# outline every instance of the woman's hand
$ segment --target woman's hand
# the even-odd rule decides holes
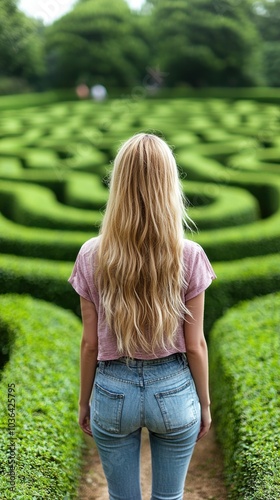
[[[212,421],[211,417],[210,406],[208,406],[206,407],[201,409],[201,422],[200,431],[197,438],[197,441],[203,437],[207,434],[211,426],[211,421]]]
[[[91,436],[92,436],[92,434],[90,426],[90,406],[88,405],[84,406],[80,405],[79,412],[79,420],[78,418],[79,425],[82,430],[82,431]]]

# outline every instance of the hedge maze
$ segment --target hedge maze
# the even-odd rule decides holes
[[[220,442],[225,451],[225,467],[230,499],[266,500],[280,498],[279,469],[279,442],[272,439],[273,429],[279,429],[279,391],[274,382],[279,376],[279,295],[275,295],[280,286],[280,114],[276,104],[249,100],[207,98],[177,99],[148,99],[131,97],[99,103],[88,101],[59,101],[51,93],[48,101],[45,95],[25,108],[16,101],[0,113],[0,269],[1,291],[0,304],[1,404],[6,405],[8,383],[16,383],[18,398],[17,414],[16,493],[9,491],[9,465],[7,425],[7,412],[2,413],[1,422],[3,444],[1,453],[5,498],[30,499],[36,498],[75,499],[83,440],[76,421],[79,340],[81,332],[79,313],[78,299],[67,282],[76,255],[83,242],[97,233],[107,198],[108,175],[112,161],[121,142],[139,131],[159,133],[174,149],[188,205],[188,212],[199,229],[187,235],[203,245],[219,277],[206,293],[205,330],[209,341],[212,390],[215,424]],[[235,305],[244,300],[251,300],[241,307]],[[257,465],[262,472],[255,481]]]

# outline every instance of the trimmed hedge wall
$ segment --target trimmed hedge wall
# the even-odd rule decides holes
[[[275,500],[280,498],[280,445],[279,440],[280,418],[279,368],[280,314],[280,292],[239,304],[216,323],[210,335],[210,357],[211,381],[216,430],[224,451],[227,481],[229,486],[229,498],[236,500]]]
[[[1,443],[0,459],[2,472],[1,498],[23,500],[44,499],[69,500],[76,497],[81,465],[81,454],[84,442],[82,433],[79,429],[77,422],[79,347],[81,332],[81,323],[71,312],[63,310],[56,306],[26,296],[2,295],[0,299],[0,335],[2,363],[9,357],[2,371],[0,386],[0,395],[2,411],[0,419]],[[8,431],[8,384],[14,384],[15,392],[15,444],[16,448],[15,459],[16,486],[13,494],[9,489],[9,447],[11,443]],[[12,402],[9,407],[11,416],[13,407]]]
[[[73,90],[65,89],[67,90],[62,90],[52,91],[40,93],[31,93],[0,96],[0,109],[3,110],[18,109],[25,108],[28,106],[35,106],[47,104],[55,102],[59,102],[67,100],[76,100],[77,96]]]
[[[239,89],[238,94],[244,99],[236,101],[236,89],[225,89],[228,100],[222,99],[220,91],[212,89],[212,98],[200,99],[203,93],[190,91],[190,99],[174,99],[168,102],[158,97],[154,100],[136,98],[128,93],[126,98],[97,103],[90,101],[51,103],[50,96],[42,96],[43,105],[30,97],[34,108],[2,110],[0,124],[0,173],[1,183],[0,246],[0,280],[2,293],[29,293],[36,298],[45,299],[79,314],[79,302],[75,293],[67,282],[78,250],[84,241],[95,235],[106,203],[108,166],[121,142],[135,133],[141,131],[157,133],[174,147],[182,178],[185,195],[190,200],[189,213],[203,233],[187,235],[202,244],[212,263],[219,278],[206,293],[205,329],[208,336],[213,323],[238,301],[280,290],[280,183],[277,171],[280,145],[276,105],[253,102],[251,89]],[[54,328],[49,317],[58,315],[35,300],[7,297],[7,314],[12,310],[11,329],[4,325],[0,329],[1,346],[10,346],[11,360],[5,365],[4,374],[14,360],[29,353],[29,339],[26,346],[17,343],[17,333],[34,324],[51,333]],[[58,498],[66,490],[63,500],[71,499],[72,491],[66,489],[66,477],[62,468],[59,477],[54,474],[52,482],[45,473],[41,483],[51,489],[57,480],[58,493],[33,494],[32,498]],[[46,457],[53,467],[60,462],[54,452],[51,459],[46,449],[47,429],[35,458],[35,478],[39,477],[42,457]],[[261,99],[280,100],[278,91],[259,89],[253,94]],[[33,422],[51,416],[51,411],[41,407],[35,397],[39,411],[34,410]],[[33,369],[34,385],[40,386],[41,374]],[[247,499],[238,478],[238,498]],[[60,402],[63,408],[71,401],[64,392]],[[37,438],[26,447],[29,453],[38,446]],[[72,332],[65,346],[73,352]],[[27,492],[28,474],[21,472],[25,487]],[[8,354],[4,347],[2,351],[2,363],[6,362]],[[36,345],[33,357],[29,354],[30,366],[34,366],[33,359],[38,351]],[[30,396],[19,402],[31,406]],[[12,350],[13,339],[20,347],[19,351]],[[56,435],[50,435],[51,445],[58,439]],[[23,365],[22,374],[27,374],[28,363]],[[61,329],[60,322],[55,320],[59,336]],[[29,411],[27,421],[28,433],[31,419]],[[27,434],[19,443],[28,443]],[[40,334],[34,333],[33,337],[37,343]],[[266,475],[267,463],[265,458],[263,465]],[[53,413],[56,419],[58,402]],[[263,500],[271,499],[265,492]],[[54,349],[58,339],[54,334]],[[43,397],[46,387],[43,383]],[[48,403],[47,395],[43,404]],[[79,350],[75,347],[75,357]]]
[[[181,150],[179,156],[179,163],[182,169],[186,169],[191,180],[196,180],[208,182],[215,180],[217,189],[222,189],[220,183],[232,186],[237,186],[248,189],[249,192],[258,199],[262,215],[264,218],[239,228],[232,227],[219,230],[205,231],[201,234],[197,235],[192,235],[194,239],[201,244],[212,261],[229,261],[246,257],[280,252],[280,181],[278,176],[254,172],[250,173],[239,172],[225,169],[216,161],[202,158],[195,154]],[[203,189],[207,189],[206,183]]]
[[[25,227],[15,223],[7,219],[0,214],[0,245],[2,253],[9,253],[24,256],[39,258],[47,257],[48,259],[69,261],[73,261],[76,257],[78,251],[83,242],[96,234],[94,232],[88,233],[43,229],[39,229],[36,231],[32,228]]]
[[[259,208],[257,200],[247,191],[240,188],[211,183],[202,183],[190,181],[182,181],[182,188],[187,200],[190,199],[191,202],[188,208],[188,214],[193,219],[199,230],[211,230],[215,229],[220,231],[223,228],[237,226],[250,223],[259,219]]]
[[[0,189],[1,200],[0,205],[2,213],[17,223],[24,226],[32,226],[35,228],[41,228],[62,229],[74,231],[98,231],[103,215],[101,212],[93,210],[80,210],[76,208],[63,205],[57,202],[54,193],[47,189],[41,186],[2,181]]]
[[[102,220],[103,214],[99,209],[101,207],[105,208],[107,192],[96,175],[89,179],[87,175],[78,180],[78,175],[71,175],[71,181],[67,183],[68,188],[66,194],[70,201],[74,198],[76,206],[84,204],[84,208],[91,204],[96,206],[98,210],[83,208],[79,209],[58,203],[54,193],[48,189],[38,185],[17,183],[16,182],[2,181],[0,189],[0,207],[4,215],[13,221],[22,225],[38,228],[46,228],[79,231],[94,231],[98,230]],[[239,188],[211,184],[207,185],[208,196],[203,184],[183,181],[183,188],[189,197],[196,198],[196,205],[199,200],[208,202],[207,209],[199,207],[189,208],[189,213],[195,220],[200,229],[218,228],[252,222],[258,218],[258,205],[256,199],[249,193]]]
[[[70,309],[78,315],[80,314],[79,302],[77,299],[77,295],[67,281],[71,273],[74,264],[61,261],[52,261],[45,259],[26,258],[17,256],[0,254],[0,276],[1,292],[5,294],[11,293],[18,294],[29,294],[36,298],[48,301],[66,309]]]
[[[218,279],[213,282],[206,294],[206,304],[205,327],[208,333],[216,319],[223,315],[225,311],[241,300],[251,299],[258,296],[276,292],[280,289],[280,254],[270,254],[265,256],[250,258],[246,258],[229,262],[218,262],[214,264],[214,268],[217,275]]]
[[[266,294],[280,290],[280,254],[271,255],[232,261],[229,267],[227,262],[214,264],[214,268],[219,279],[214,281],[207,291],[206,296],[205,331],[209,332],[215,320],[231,307],[239,301],[252,298],[257,295]],[[67,282],[73,267],[72,263],[52,261],[40,259],[30,259],[9,255],[0,255],[0,281],[2,293],[28,293],[37,298],[53,302],[67,309],[71,309],[79,315],[79,304],[76,294]]]
[[[52,193],[42,187],[25,184],[19,185],[14,182],[2,182],[1,193],[1,204],[4,213],[9,219],[0,214],[0,245],[3,253],[13,253],[18,255],[41,258],[46,255],[48,259],[69,261],[74,259],[79,248],[86,239],[97,234],[103,213],[96,211],[83,212],[73,207],[66,207],[58,204]],[[236,191],[236,199],[234,190],[229,190],[227,199],[223,186],[215,185],[212,191],[212,199],[216,201],[206,210],[202,207],[197,209],[197,216],[194,208],[190,213],[199,227],[215,227],[239,222],[245,224],[249,219],[255,220],[258,209],[257,204],[250,194]],[[240,234],[241,229],[224,228],[215,230],[214,234],[205,232],[201,235],[193,236],[199,242],[201,241],[212,261],[231,259],[246,255],[251,252],[255,255],[262,253],[262,248],[254,247],[252,252],[250,244],[246,245],[246,240],[240,240],[239,236],[235,243],[225,238],[226,234]],[[267,251],[273,252],[278,250],[278,225],[272,222],[263,221],[264,226],[269,234],[270,227],[275,234]],[[190,182],[188,192],[194,196],[205,197],[205,187],[198,185],[192,190]],[[239,202],[239,207],[231,207],[228,201],[233,203],[234,199]],[[217,245],[220,240],[224,243],[219,248],[219,253],[217,253]],[[220,218],[220,209],[224,207],[223,211]],[[25,226],[34,224],[35,228]],[[15,219],[22,224],[10,220]],[[209,200],[211,195],[207,194]]]
[[[192,89],[181,87],[183,88],[168,89],[164,89],[154,96],[160,99],[165,98],[197,98],[201,99],[218,98],[218,99],[225,98],[233,100],[249,100],[279,104],[280,100],[280,92],[278,88],[263,87],[243,88],[225,88],[223,87],[199,89]]]

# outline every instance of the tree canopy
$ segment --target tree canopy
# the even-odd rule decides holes
[[[152,24],[155,26],[154,39],[157,60],[164,71],[168,72],[167,82],[171,85],[183,83],[195,86],[216,85],[230,86],[241,85],[253,85],[258,83],[260,79],[260,53],[256,49],[260,44],[260,38],[250,15],[250,3],[245,1],[236,4],[229,0],[175,0],[171,2],[167,0],[153,1],[154,7],[151,17]]]
[[[42,77],[44,70],[43,41],[39,31],[42,30],[42,24],[24,15],[17,7],[17,2],[14,0],[0,0],[0,49],[1,53],[0,64],[0,76],[5,76],[16,77],[35,81]]]
[[[263,51],[263,58],[264,64],[263,68],[268,85],[275,86],[280,86],[280,1],[278,0],[270,1],[272,0],[263,0],[265,1],[255,3],[256,12],[255,17],[255,21],[263,41],[262,49]]]
[[[125,0],[78,0],[71,11],[46,28],[42,22],[29,18],[19,10],[17,0],[0,0],[0,94],[1,90],[1,79],[8,77],[22,79],[30,83],[34,89],[51,88],[69,88],[81,83],[91,84],[100,83],[110,87],[131,87],[150,83],[153,79],[150,74],[161,74],[159,85],[200,87],[207,86],[244,86],[265,85],[280,86],[280,0],[146,0],[141,12],[131,10]]]
[[[140,24],[137,25],[137,17],[133,16],[125,0],[81,0],[72,11],[54,23],[46,32],[46,41],[51,79],[54,84],[60,86],[74,85],[79,79],[89,83],[97,81],[106,85],[121,86],[129,86],[135,84],[141,77],[149,57],[149,48],[141,34]]]

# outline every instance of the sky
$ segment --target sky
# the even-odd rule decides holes
[[[41,19],[43,20],[44,24],[50,24],[56,19],[60,17],[69,11],[76,1],[77,0],[20,0],[17,6],[29,16]],[[144,0],[126,0],[130,7],[134,9],[140,8],[144,2]]]

